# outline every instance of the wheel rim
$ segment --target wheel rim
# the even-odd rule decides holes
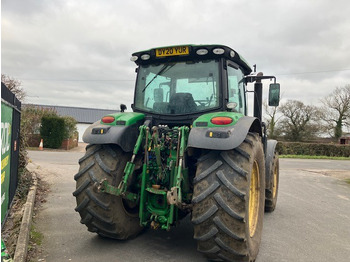
[[[278,177],[278,169],[277,164],[274,169],[273,178],[273,185],[272,192],[273,198],[275,198],[277,193],[277,189]]]
[[[258,161],[254,161],[251,176],[250,182],[249,203],[249,215],[248,213],[249,221],[249,229],[250,237],[253,237],[255,233],[257,226],[258,218],[260,193],[259,180],[259,166],[257,162]]]

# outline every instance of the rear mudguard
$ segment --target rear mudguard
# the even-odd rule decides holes
[[[118,113],[107,115],[112,116],[116,119],[111,123],[107,124],[103,123],[99,120],[94,123],[85,130],[83,137],[83,142],[91,144],[116,144],[120,146],[124,152],[129,152],[133,151],[134,146],[136,142],[139,132],[139,126],[143,124],[144,120],[144,114],[138,113]]]
[[[260,136],[262,136],[262,129],[261,124],[258,118],[246,116],[242,116],[236,121],[234,125],[227,126],[197,127],[200,123],[196,120],[193,127],[190,132],[188,140],[188,147],[213,150],[230,150],[235,148],[239,146],[245,139],[248,133],[248,132],[252,132],[259,133]]]

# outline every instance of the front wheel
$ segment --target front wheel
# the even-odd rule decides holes
[[[275,210],[277,202],[278,191],[279,181],[279,156],[277,152],[274,152],[273,158],[271,162],[272,163],[267,163],[265,164],[270,165],[269,169],[267,169],[268,173],[266,173],[266,181],[265,200],[265,211],[268,212],[272,212]]]
[[[249,133],[243,143],[236,149],[229,151],[212,151],[202,156],[198,161],[196,176],[194,180],[194,187],[192,221],[194,225],[194,237],[197,241],[198,246],[198,250],[206,255],[208,259],[220,261],[254,261],[258,253],[262,233],[265,195],[265,166],[263,149],[260,136],[257,134]]]

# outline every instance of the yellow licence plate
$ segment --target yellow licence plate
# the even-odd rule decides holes
[[[169,47],[156,49],[156,57],[163,57],[172,56],[187,55],[189,54],[189,50],[188,46],[180,46],[176,47]]]

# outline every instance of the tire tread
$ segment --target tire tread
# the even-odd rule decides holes
[[[194,179],[194,186],[192,220],[194,227],[194,234],[198,246],[198,250],[207,256],[208,260],[223,261],[255,261],[262,230],[262,220],[265,190],[263,182],[265,182],[264,161],[264,152],[259,134],[255,133],[248,133],[245,139],[239,147],[229,151],[204,151],[205,154],[198,159],[197,164],[197,173]],[[259,209],[259,220],[258,228],[253,237],[250,236],[249,227],[249,209],[247,208],[249,197],[251,171],[256,160],[257,161],[261,177],[259,186],[264,189],[259,191],[260,196]]]

